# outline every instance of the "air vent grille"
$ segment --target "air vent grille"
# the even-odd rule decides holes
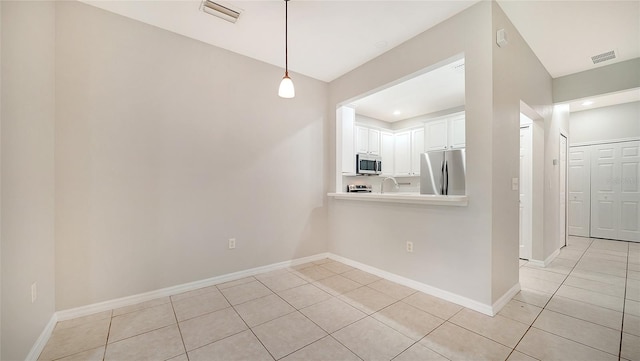
[[[233,9],[232,6],[215,2],[209,0],[205,0],[202,4],[202,11],[208,14],[221,18],[230,22],[235,23],[238,19],[240,15],[241,11],[238,9]]]
[[[595,64],[596,64],[616,58],[616,52],[613,50],[607,52],[590,57],[594,65]]]

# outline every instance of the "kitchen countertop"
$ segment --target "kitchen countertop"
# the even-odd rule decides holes
[[[391,192],[380,194],[382,193],[363,193],[357,192],[351,193],[344,192],[340,193],[328,193],[328,196],[336,199],[358,201],[369,201],[414,204],[435,205],[450,206],[468,206],[468,196],[430,195],[425,195],[417,193],[407,193]]]

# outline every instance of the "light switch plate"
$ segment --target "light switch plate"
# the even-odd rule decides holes
[[[512,178],[512,189],[513,191],[517,191],[519,188],[519,178]]]

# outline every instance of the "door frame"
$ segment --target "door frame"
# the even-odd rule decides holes
[[[533,126],[532,122],[521,122],[520,131],[526,128],[529,132],[529,137],[527,146],[529,155],[529,163],[528,182],[526,183],[528,196],[526,208],[528,209],[528,220],[529,224],[528,231],[528,242],[523,243],[523,247],[526,248],[524,252],[527,257],[523,257],[522,253],[519,253],[519,258],[528,260],[532,259],[533,253]],[[519,193],[522,193],[522,188],[525,183],[523,181],[522,174],[519,174],[520,179],[519,186]],[[522,219],[520,222],[520,237],[523,233],[522,224]],[[522,149],[522,143],[519,148]],[[519,243],[523,241],[520,238]]]
[[[558,230],[559,249],[567,245],[568,233],[568,188],[568,169],[569,147],[569,139],[568,132],[560,128],[559,141],[558,166],[558,186],[559,184],[558,193],[558,206],[561,211]],[[562,138],[565,138],[564,163],[564,167],[562,167],[563,162],[560,158],[562,154]],[[562,200],[563,188],[564,190],[564,212],[562,212]],[[562,173],[564,173],[564,182],[562,182]],[[562,239],[562,234],[564,234],[564,239]],[[565,232],[561,232],[563,228]]]

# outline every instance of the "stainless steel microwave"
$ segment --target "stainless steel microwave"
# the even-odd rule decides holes
[[[366,153],[356,153],[356,173],[363,175],[376,175],[381,174],[382,170],[381,158],[380,156]]]

